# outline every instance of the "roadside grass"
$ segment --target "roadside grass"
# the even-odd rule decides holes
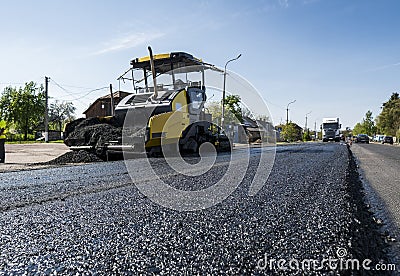
[[[38,144],[42,143],[43,144],[47,144],[43,141],[6,141],[6,144]],[[54,141],[49,141],[49,143],[64,143],[64,141],[62,140],[58,140]]]

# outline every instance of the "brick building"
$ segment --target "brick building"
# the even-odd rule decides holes
[[[87,110],[82,113],[85,114],[86,118],[95,117],[99,117],[110,116],[112,115],[111,108],[111,95],[109,94],[99,98],[93,103],[89,106]],[[130,93],[121,91],[117,91],[113,93],[114,103],[115,106],[125,97],[133,93]]]

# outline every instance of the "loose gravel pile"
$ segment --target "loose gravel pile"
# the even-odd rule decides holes
[[[84,150],[80,150],[78,151],[71,151],[64,154],[48,162],[43,163],[41,164],[48,165],[58,165],[74,163],[83,163],[100,162],[105,161],[99,157],[95,154],[91,152]]]
[[[262,266],[272,260],[320,260],[327,258],[336,258],[339,249],[346,253],[344,259],[369,258],[373,264],[385,261],[385,248],[371,214],[365,206],[362,191],[353,159],[346,146],[336,143],[291,146],[277,152],[275,165],[267,182],[257,195],[248,197],[248,190],[258,164],[257,154],[252,155],[247,173],[239,188],[223,202],[205,210],[190,212],[173,211],[155,204],[137,190],[130,180],[123,162],[99,163],[82,166],[58,168],[45,171],[34,171],[3,175],[1,196],[0,229],[2,236],[0,243],[0,271],[5,273],[52,274],[132,274],[190,275],[205,274],[215,275],[280,274],[288,275],[311,274],[365,274],[369,271],[342,271],[338,268],[314,270],[301,269],[279,270],[276,263],[272,269]],[[208,187],[213,179],[220,179],[225,170],[223,161],[201,177],[193,178],[172,174],[162,159],[156,159],[157,167],[163,180],[178,187],[193,185],[198,189]],[[139,175],[142,160],[132,160],[132,166],[138,168]],[[142,179],[151,186],[152,179]]]

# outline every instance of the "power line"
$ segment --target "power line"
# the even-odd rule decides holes
[[[53,79],[50,80],[54,83],[54,84],[65,92],[71,95],[79,94],[83,92],[72,92],[68,90],[59,84]]]
[[[94,92],[105,89],[109,89],[108,88],[107,86],[103,87],[102,87],[94,89],[91,90],[84,95],[80,97],[78,97],[74,99],[72,99],[72,101],[77,100],[84,98],[88,95]]]
[[[5,83],[0,83],[0,85],[24,85],[25,83],[10,82],[3,82]]]
[[[25,85],[25,84],[30,82],[31,81],[27,81],[25,82],[0,82],[0,85]],[[33,79],[30,80],[37,84],[40,83],[38,84],[42,83],[42,78],[44,77],[41,76],[37,77]]]
[[[84,98],[90,94],[97,91],[105,89],[109,89],[108,88],[106,85],[105,87],[103,87],[92,89],[88,91],[83,95],[70,100],[71,101],[78,100]],[[69,94],[69,95],[73,95],[85,93],[83,91],[77,92],[72,92],[68,90],[61,85],[57,83],[54,79],[51,79],[51,80],[54,84],[65,92]]]
[[[65,88],[66,85],[62,85],[53,79],[49,78],[50,82],[48,83],[52,83],[60,89],[65,92],[67,98],[54,97],[50,97],[52,98],[67,102],[73,102],[78,105],[82,107],[87,107],[88,103],[83,101],[84,100],[81,99],[86,97],[90,94],[94,92],[106,89],[108,89],[108,87],[104,87],[96,88],[92,89],[83,87],[74,86],[70,85],[72,87],[86,89],[90,89],[90,90],[83,91],[77,92],[73,92],[70,90]],[[75,98],[70,99],[71,96]],[[76,96],[76,95],[82,95],[77,97]]]
[[[84,87],[71,85],[63,84],[64,87],[68,87],[82,89],[87,89],[85,90],[90,89],[94,89],[92,88]]]
[[[105,89],[108,89],[107,85],[106,87],[102,87],[100,88],[94,89],[90,91],[84,95],[80,97],[78,97],[74,99],[71,100],[76,100],[81,99],[94,92],[97,91]]]
[[[52,82],[58,87],[64,91],[70,94],[71,92],[67,90],[56,82],[54,79],[51,79]]]

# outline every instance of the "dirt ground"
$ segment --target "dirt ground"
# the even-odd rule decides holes
[[[34,144],[5,144],[6,154],[5,163],[0,165],[0,173],[3,172],[27,169],[30,167],[35,167],[40,168],[40,165],[34,165],[37,163],[47,162],[59,156],[64,154],[69,151],[68,147],[66,145],[59,143],[38,143]]]

